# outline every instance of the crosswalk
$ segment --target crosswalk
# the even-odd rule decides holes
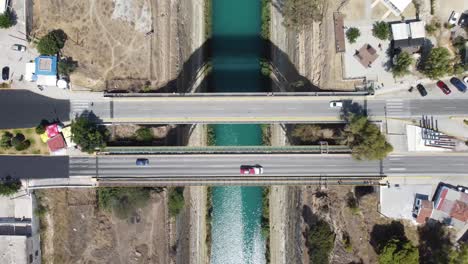
[[[392,117],[403,117],[410,116],[409,102],[408,100],[396,99],[390,99],[386,100],[386,112],[387,116]]]
[[[73,119],[78,116],[81,116],[88,117],[92,102],[88,100],[72,100],[71,103],[70,118]]]

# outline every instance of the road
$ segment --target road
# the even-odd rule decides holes
[[[84,100],[71,101],[71,116],[78,115],[84,111],[90,112],[104,122],[125,123],[153,123],[157,124],[178,123],[288,123],[311,122],[332,122],[341,121],[341,108],[330,108],[329,102],[333,100],[342,100],[344,104],[343,109],[350,110],[355,108],[355,103],[363,107],[373,119],[380,120],[386,117],[391,118],[417,118],[423,115],[446,116],[466,116],[468,112],[468,99],[423,99],[419,98],[407,99],[381,99],[358,97],[332,97],[294,96],[237,97],[230,96],[226,97],[174,97],[152,98],[106,98],[92,102]]]
[[[146,156],[149,160],[149,166],[135,166],[135,160],[140,156],[109,156],[87,157],[72,157],[70,161],[70,176],[96,176],[101,180],[145,180],[156,179],[171,181],[197,181],[221,179],[243,180],[247,181],[251,179],[270,181],[282,179],[290,179],[299,181],[311,176],[334,177],[367,177],[385,175],[390,177],[403,175],[414,176],[453,176],[457,177],[468,176],[468,170],[467,155],[440,154],[434,155],[425,155],[391,156],[382,162],[376,161],[356,161],[348,155],[327,155],[307,154],[249,155],[166,155]],[[264,174],[257,178],[251,175],[239,175],[240,165],[254,165],[259,163],[264,169]]]

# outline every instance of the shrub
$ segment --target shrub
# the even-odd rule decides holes
[[[372,31],[374,36],[382,40],[385,40],[389,38],[390,33],[390,29],[389,24],[383,21],[379,21],[381,22],[376,22],[373,24],[373,28]]]
[[[173,188],[169,188],[169,198],[168,207],[170,215],[173,217],[177,216],[180,212],[184,206],[184,194],[183,196],[184,187],[177,187]]]
[[[301,1],[293,0],[285,0],[283,8],[284,21],[283,23],[288,27],[292,28],[297,29],[301,27],[311,25],[314,21],[318,21],[322,19],[322,1],[314,0]]]
[[[64,46],[67,39],[67,36],[64,31],[60,30],[53,30],[39,40],[37,44],[37,50],[38,50],[40,54],[47,55],[56,55]]]
[[[360,30],[354,27],[350,27],[346,32],[346,36],[349,42],[351,43],[355,43],[357,39],[360,35]]]
[[[393,65],[392,72],[394,76],[394,77],[398,77],[406,75],[410,73],[408,69],[410,65],[414,63],[414,60],[409,53],[405,52],[402,52],[398,55],[397,55],[395,64]]]
[[[311,225],[309,230],[307,233],[307,245],[310,259],[310,263],[329,263],[329,257],[330,253],[333,248],[334,244],[335,235],[328,223],[322,220],[318,220],[315,224]]]
[[[57,69],[59,74],[62,75],[68,76],[69,75],[78,67],[78,65],[76,61],[73,61],[71,57],[64,57],[58,61]]]
[[[423,71],[426,75],[432,79],[437,79],[442,77],[453,71],[452,63],[452,59],[450,54],[447,48],[441,47],[439,48],[435,48],[431,50],[427,59],[423,66]]]
[[[419,255],[418,248],[414,246],[408,241],[401,241],[397,239],[391,239],[385,246],[382,251],[379,255],[379,264],[392,264],[396,263],[415,264],[419,264]]]
[[[142,208],[147,205],[148,201],[150,198],[150,194],[153,188],[122,187],[111,188],[105,187],[97,188],[98,204],[99,208],[114,213],[118,218],[122,219],[126,219],[130,217],[138,208]]]
[[[20,180],[11,180],[11,179],[0,183],[0,196],[9,196],[14,194],[20,190],[22,185]]]
[[[139,128],[136,132],[136,137],[138,141],[149,142],[151,142],[152,141],[154,136],[153,133],[152,129],[144,127],[143,128]]]
[[[49,123],[48,121],[44,119],[45,120],[41,120],[41,123],[37,126],[36,126],[35,130],[36,134],[40,135],[44,133],[45,133],[46,127],[47,125],[48,127]]]
[[[12,15],[9,11],[5,11],[4,13],[0,15],[0,28],[9,28],[9,27],[13,26],[14,23]]]
[[[5,131],[2,136],[0,142],[1,147],[5,149],[7,149],[11,147],[11,141],[13,137],[13,134],[7,131]]]
[[[29,140],[26,140],[25,136],[23,134],[19,133],[17,133],[11,140],[11,144],[17,151],[21,151],[26,149],[30,147],[31,144]]]

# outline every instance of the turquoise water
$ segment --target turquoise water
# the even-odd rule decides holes
[[[260,36],[260,0],[213,0],[212,58],[213,65],[212,84],[215,92],[228,92],[263,91],[259,60],[262,50],[262,42]],[[214,187],[213,192],[212,241],[211,258],[211,264],[224,264],[265,263],[265,243],[260,231],[260,224],[262,209],[262,187]],[[261,145],[261,129],[259,125],[215,125],[216,145]]]

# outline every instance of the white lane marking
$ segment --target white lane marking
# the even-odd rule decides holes
[[[397,161],[402,159],[400,158],[394,158],[390,157],[389,160],[392,161]]]
[[[391,168],[388,170],[393,171],[406,171],[406,168]]]
[[[404,100],[402,99],[388,99],[385,101],[390,102],[400,102]]]

